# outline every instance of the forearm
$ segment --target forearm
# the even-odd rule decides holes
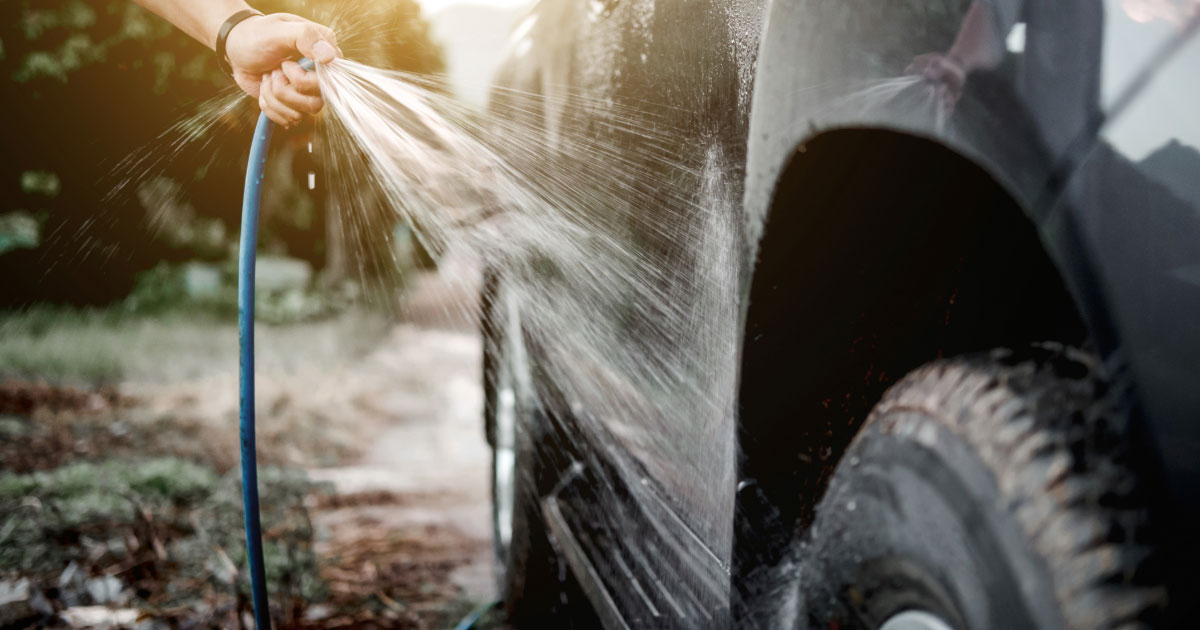
[[[254,16],[236,23],[224,42],[224,68],[244,92],[257,100],[264,113],[277,124],[291,127],[302,121],[305,115],[317,114],[323,106],[316,73],[307,72],[297,64],[296,59],[305,57],[322,64],[332,63],[340,55],[334,33],[328,28],[298,16],[285,13],[260,16]],[[232,15],[251,8],[245,0],[133,0],[142,6],[162,17],[196,40],[214,49],[219,31]]]
[[[219,28],[229,16],[241,10],[251,8],[244,0],[133,0],[137,3],[167,20],[192,37],[210,48],[214,47]]]

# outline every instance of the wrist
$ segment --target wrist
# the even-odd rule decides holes
[[[217,37],[224,22],[231,16],[241,11],[254,9],[244,0],[218,0],[211,3],[208,8],[204,26],[205,26],[201,41],[211,49],[215,50]]]
[[[233,51],[237,50],[237,40],[231,45],[231,39],[237,38],[236,33],[244,33],[246,28],[243,23],[263,16],[262,12],[252,9],[242,9],[232,14],[222,23],[215,41],[214,51],[217,57],[218,64],[224,72],[232,76],[233,72],[232,63],[234,59]]]

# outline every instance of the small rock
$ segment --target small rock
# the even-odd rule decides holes
[[[68,606],[79,606],[90,603],[86,601],[87,594],[86,577],[76,562],[72,561],[63,571],[58,578],[59,598]]]
[[[33,591],[27,578],[22,578],[18,580],[6,580],[0,581],[0,626],[8,626],[35,615],[36,611],[33,605]]]
[[[75,628],[91,628],[96,630],[129,626],[136,623],[140,614],[138,610],[125,608],[117,609],[100,606],[77,606],[66,609],[59,614],[69,626]]]
[[[117,577],[109,575],[89,579],[86,583],[86,589],[94,604],[102,605],[117,604],[123,604],[127,598],[122,595],[123,587],[122,583]]]
[[[32,596],[30,603],[31,607],[37,612],[47,617],[54,614],[54,608],[43,592],[39,589],[33,589]]]
[[[85,403],[85,410],[92,412],[97,412],[103,410],[108,406],[106,401],[99,393],[92,393],[87,396]]]
[[[333,611],[331,607],[320,604],[309,606],[305,611],[303,617],[305,621],[320,621],[326,619],[332,615]]]
[[[81,576],[79,567],[77,563],[72,561],[64,569],[58,579],[58,584],[59,588],[66,588],[79,580]]]

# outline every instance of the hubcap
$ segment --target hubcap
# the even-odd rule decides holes
[[[883,623],[879,630],[953,630],[951,626],[938,617],[928,612],[919,610],[907,610],[892,616]]]

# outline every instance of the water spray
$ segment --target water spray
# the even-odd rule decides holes
[[[239,250],[238,291],[240,422],[242,485],[247,555],[249,564],[255,625],[259,630],[270,630],[271,624],[264,562],[257,475],[257,462],[255,428],[254,326],[256,248],[263,179],[274,124],[264,113],[260,113],[255,129],[248,160],[244,189]],[[456,630],[471,630],[484,614],[495,606],[495,601],[473,611],[456,626]],[[316,63],[304,57],[298,64],[307,71],[313,71]]]

